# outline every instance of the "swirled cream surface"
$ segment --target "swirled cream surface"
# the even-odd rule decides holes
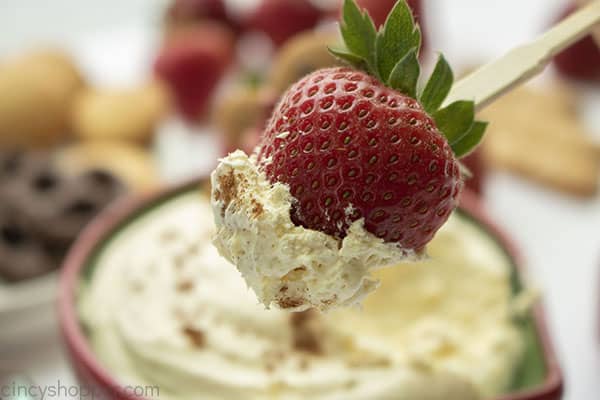
[[[236,268],[219,255],[211,240],[215,232],[209,196],[197,193],[181,196],[158,207],[124,229],[101,251],[90,279],[81,284],[79,307],[82,322],[87,329],[91,346],[105,367],[124,384],[148,384],[160,386],[161,399],[184,400],[300,400],[462,400],[481,399],[501,392],[509,385],[523,351],[523,340],[510,315],[509,261],[494,241],[467,219],[454,214],[429,246],[430,260],[416,264],[408,264],[375,272],[382,286],[366,298],[363,309],[345,309],[324,314],[314,311],[291,313],[277,309],[266,310]]]

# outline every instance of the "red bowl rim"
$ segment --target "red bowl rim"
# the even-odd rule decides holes
[[[91,255],[96,251],[98,244],[104,242],[121,223],[133,213],[144,209],[161,200],[206,182],[207,178],[197,178],[170,188],[123,200],[108,208],[84,230],[69,252],[62,266],[59,283],[58,310],[59,323],[63,339],[74,358],[74,364],[82,363],[95,380],[114,393],[120,393],[121,400],[145,400],[142,398],[122,391],[123,383],[118,382],[100,362],[92,350],[80,325],[76,308],[76,297],[79,273]],[[559,399],[563,390],[563,378],[549,334],[542,305],[538,302],[534,307],[533,312],[536,331],[540,338],[545,358],[547,374],[545,381],[540,386],[519,392],[498,397],[493,400],[526,400]],[[465,211],[489,231],[513,260],[522,274],[523,265],[521,256],[515,245],[484,211],[481,202],[476,194],[465,190],[462,195],[460,209]]]

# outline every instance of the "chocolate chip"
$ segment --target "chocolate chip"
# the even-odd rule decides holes
[[[4,224],[0,229],[0,237],[5,245],[12,247],[21,247],[27,242],[28,238],[26,233],[19,227],[15,225],[11,224]]]
[[[61,263],[65,256],[67,252],[69,247],[69,243],[63,243],[47,241],[44,241],[43,246],[46,253],[51,259],[56,261],[57,263]]]
[[[12,282],[17,282],[42,275],[58,267],[59,263],[51,258],[47,253],[43,247],[43,243],[29,231],[27,225],[11,210],[3,208],[0,214],[0,279]]]
[[[100,186],[113,186],[119,183],[115,176],[106,171],[102,170],[92,170],[85,173],[84,177],[97,184]]]
[[[115,176],[107,171],[99,169],[93,169],[77,177],[74,181],[75,190],[85,194],[87,198],[93,199],[94,203],[101,206],[105,206],[126,192],[126,186]]]
[[[41,193],[46,193],[56,189],[59,184],[59,180],[58,176],[50,172],[45,172],[33,178],[32,183],[33,188],[36,192]]]
[[[85,199],[79,199],[68,205],[65,209],[65,213],[67,217],[72,216],[88,216],[94,213],[98,210],[97,206],[91,200]]]

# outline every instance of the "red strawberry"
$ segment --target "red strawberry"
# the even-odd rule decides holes
[[[566,50],[559,54],[555,59],[555,64],[558,70],[563,74],[568,77],[575,79],[583,80],[600,81],[600,48],[592,36],[587,36]],[[576,10],[577,6],[574,4],[568,7],[561,15],[560,20],[568,16]]]
[[[257,150],[259,166],[271,182],[287,183],[295,200],[291,217],[296,224],[342,238],[346,236],[350,224],[363,217],[366,230],[389,242],[394,242],[406,249],[421,251],[447,219],[456,206],[463,183],[457,158],[467,153],[481,138],[486,124],[474,121],[474,102],[459,101],[439,110],[452,84],[453,76],[449,66],[441,56],[431,78],[418,97],[416,88],[419,72],[417,53],[421,37],[406,3],[400,0],[392,11],[389,23],[401,25],[396,29],[385,29],[377,36],[371,19],[359,10],[353,0],[346,0],[341,31],[347,48],[334,50],[334,54],[357,66],[366,66],[367,72],[352,68],[332,68],[319,70],[303,78],[289,89],[276,107]],[[398,48],[397,43],[404,43],[404,48]]]
[[[294,223],[343,238],[351,221],[364,217],[366,229],[387,241],[399,242],[404,248],[419,249],[426,244],[456,206],[462,183],[457,162],[450,147],[433,120],[414,99],[388,88],[366,73],[347,68],[332,68],[318,71],[301,80],[289,90],[279,104],[267,129],[259,153],[260,163],[270,180],[289,184],[292,194],[298,201],[292,215]]]
[[[174,0],[167,11],[167,18],[172,21],[198,21],[204,19],[214,19],[223,22],[227,22],[228,18],[225,5],[223,0]]]
[[[246,18],[244,25],[248,30],[262,31],[278,46],[297,33],[313,28],[317,23],[321,16],[321,11],[317,8],[308,0],[262,0],[258,7]]]
[[[187,118],[193,120],[202,115],[211,98],[212,93],[225,72],[233,57],[233,35],[230,30],[221,24],[213,23],[202,23],[204,24],[179,31],[170,38],[159,54],[155,64],[155,73],[168,84],[172,91],[177,105],[181,113]]]
[[[367,11],[372,19],[376,27],[384,25],[386,19],[390,12],[393,8],[397,1],[398,0],[356,0],[356,2],[360,8]],[[421,0],[407,0],[408,4],[417,18],[422,15],[422,4]]]

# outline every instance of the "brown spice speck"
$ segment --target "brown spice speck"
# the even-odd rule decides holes
[[[177,291],[182,292],[188,292],[192,290],[195,286],[193,281],[189,280],[182,280],[177,283],[177,288],[176,286]]]
[[[305,301],[304,299],[300,298],[284,297],[286,298],[279,299],[277,302],[278,306],[283,309],[287,309],[299,307],[303,305]]]
[[[293,348],[298,351],[304,352],[317,355],[322,354],[323,350],[321,341],[319,340],[322,335],[320,328],[320,322],[318,318],[318,313],[314,310],[308,310],[306,311],[292,314],[290,319],[293,335]]]
[[[264,211],[263,205],[255,199],[253,198],[251,199],[252,209],[251,208],[252,215],[255,219],[256,218],[260,217]]]
[[[263,355],[264,369],[269,373],[273,373],[278,365],[282,363],[286,357],[286,353],[281,350],[275,349],[271,349],[264,352]]]
[[[132,280],[129,284],[130,289],[134,292],[138,292],[136,293],[142,292],[145,288],[145,286],[141,281],[137,280]]]
[[[309,361],[306,357],[302,357],[299,362],[298,368],[303,371],[309,370],[308,369],[310,365]]]
[[[382,355],[371,354],[371,353],[364,351],[358,350],[357,352],[351,355],[347,358],[346,363],[349,368],[389,368],[392,364],[390,359]]]
[[[269,373],[273,373],[275,369],[275,364],[269,361],[265,363],[265,370]]]
[[[237,192],[236,179],[233,170],[225,175],[219,176],[219,185],[222,191],[216,190],[214,195],[215,200],[224,202],[221,211],[221,216],[224,217],[226,208],[227,208],[233,199],[237,196]]]
[[[176,268],[174,269],[181,269],[185,265],[186,259],[185,255],[179,254],[178,254],[174,256],[172,265]]]
[[[333,304],[337,301],[337,294],[334,294],[332,298],[323,300],[320,302],[324,305],[329,306]]]
[[[161,233],[160,236],[160,241],[164,243],[169,243],[174,241],[179,238],[179,235],[177,231],[170,229],[171,230],[166,230]]]
[[[177,307],[172,310],[174,316],[178,321],[183,322],[187,320],[187,316],[185,312],[181,309]]]
[[[191,327],[187,326],[189,327],[184,327],[183,332],[183,334],[187,336],[193,346],[199,348],[204,347],[206,339],[205,336],[204,332],[196,328]]]

